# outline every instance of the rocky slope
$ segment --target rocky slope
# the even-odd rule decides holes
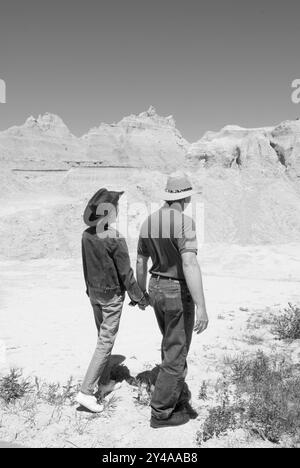
[[[107,164],[159,168],[167,167],[173,169],[179,164],[183,164],[188,144],[176,129],[174,120],[171,116],[166,118],[158,116],[154,108],[150,107],[148,111],[137,116],[132,115],[123,119],[117,124],[102,124],[98,127],[92,129],[85,135],[80,138],[75,137],[60,118],[51,114],[46,114],[37,118],[30,117],[22,126],[14,127],[0,133],[0,161],[21,167],[54,167],[63,167],[64,161],[95,161]]]
[[[178,165],[183,165],[186,152],[188,148],[188,143],[184,139],[176,128],[175,123],[172,117],[163,118],[157,115],[154,108],[150,107],[148,111],[144,112],[137,116],[132,115],[123,119],[117,124],[101,124],[100,127],[90,130],[88,134],[84,135],[82,139],[87,147],[87,159],[97,160],[100,159],[107,163],[154,168],[168,168],[175,169]]]
[[[227,126],[219,132],[208,132],[198,141],[190,145],[187,157],[189,163],[195,174],[195,183],[204,186],[205,212],[205,239],[210,242],[255,243],[272,243],[299,242],[300,230],[300,121],[287,121],[275,127],[246,129],[238,126]]]
[[[224,127],[220,132],[208,132],[198,141],[189,146],[188,157],[189,161],[194,164],[201,161],[206,168],[215,165],[228,168],[248,168],[257,169],[266,175],[280,175],[285,173],[294,178],[300,175],[300,120],[296,121],[286,121],[275,127],[256,128],[248,129],[232,125]]]
[[[0,133],[0,162],[5,164],[10,167],[40,167],[51,168],[57,166],[57,163],[70,159],[81,159],[85,157],[85,150],[79,139],[72,135],[62,119],[57,116],[50,114],[45,114],[44,116],[40,116],[36,119],[32,117],[28,118],[23,126],[15,126],[5,131]]]
[[[228,168],[256,166],[265,173],[279,174],[286,172],[293,177],[300,176],[300,121],[286,121],[275,127],[256,128],[248,129],[233,125],[228,125],[218,132],[208,132],[197,142],[190,144],[185,140],[176,128],[173,116],[162,117],[157,114],[154,108],[150,107],[146,112],[126,117],[118,123],[108,124],[104,123],[92,129],[80,138],[73,135],[60,117],[50,114],[46,114],[37,118],[29,117],[23,125],[13,127],[0,133],[0,162],[8,164],[31,167],[36,164],[40,167],[60,167],[58,163],[66,161],[93,161],[106,164],[144,167],[154,169],[165,169],[169,171],[185,164],[187,155],[188,164],[196,165],[199,161],[207,167],[214,165]]]
[[[152,107],[147,112],[125,118],[116,124],[102,124],[80,138],[74,137],[59,117],[48,114],[37,119],[29,118],[23,126],[11,128],[0,134],[0,198],[2,202],[0,209],[0,258],[35,258],[79,255],[79,239],[83,228],[82,215],[85,203],[92,193],[102,186],[127,190],[129,212],[129,223],[138,227],[141,207],[133,207],[133,203],[161,202],[158,197],[158,191],[165,182],[166,173],[181,168],[190,174],[196,188],[204,193],[199,202],[204,202],[201,216],[201,240],[207,243],[253,244],[299,242],[300,234],[300,121],[287,121],[275,127],[247,129],[236,126],[227,126],[219,132],[208,132],[198,141],[190,145],[177,131],[172,117],[159,117]],[[70,168],[65,161],[73,163],[80,161],[87,164],[104,166],[99,168]],[[12,168],[23,168],[53,169],[51,172],[13,172]],[[129,243],[134,253],[136,241],[134,237]],[[65,168],[68,172],[54,172],[60,168]]]

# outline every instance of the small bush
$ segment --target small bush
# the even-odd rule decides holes
[[[208,394],[207,396],[208,389],[206,381],[203,381],[203,382],[199,391],[198,398],[199,400],[206,401],[208,398]]]
[[[35,380],[35,384],[37,396],[42,400],[53,406],[59,406],[64,404],[72,400],[79,390],[80,385],[75,383],[74,383],[72,375],[64,386],[58,383],[53,383],[51,384],[43,383],[42,386],[37,378]]]
[[[15,401],[23,397],[27,392],[31,391],[32,387],[28,380],[22,378],[22,371],[19,369],[11,369],[10,373],[6,376],[0,379],[0,398],[7,404]]]
[[[274,322],[273,333],[278,336],[279,339],[282,340],[288,339],[289,340],[295,340],[300,339],[300,308],[289,303],[289,307],[285,309],[283,313],[279,316],[275,318]]]
[[[264,341],[265,340],[261,337],[253,334],[252,335],[248,335],[244,337],[244,339],[248,345],[255,346],[262,345]]]
[[[207,419],[205,421],[203,428],[202,435],[202,439],[204,442],[210,439],[214,436],[218,436],[227,432],[227,431],[236,427],[236,414],[233,407],[229,406],[223,405],[225,406],[219,406],[212,408]]]
[[[278,444],[284,437],[298,438],[300,425],[300,376],[296,367],[275,356],[270,358],[260,351],[253,358],[244,356],[232,359],[227,359],[227,363],[230,369],[223,381],[216,386],[217,397],[221,400],[221,404],[211,409],[202,429],[197,436],[198,441],[207,440],[215,435],[217,436],[231,429],[243,428],[262,437],[262,438]]]
[[[110,416],[113,411],[115,411],[118,405],[119,399],[116,395],[113,394],[113,395],[108,398],[105,398],[102,402],[102,403],[104,406],[104,413],[109,416]]]

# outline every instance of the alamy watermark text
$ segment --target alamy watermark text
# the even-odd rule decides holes
[[[291,87],[294,89],[291,96],[292,102],[295,104],[300,104],[300,79],[295,79],[292,83]]]
[[[0,104],[5,104],[6,102],[6,84],[4,80],[0,79]]]

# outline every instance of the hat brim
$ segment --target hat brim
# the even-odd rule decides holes
[[[90,227],[94,227],[106,216],[98,216],[92,220],[91,219],[92,215],[94,215],[94,211],[91,209],[90,205],[92,198],[87,205],[84,212],[83,216],[83,220],[86,225]],[[120,197],[126,192],[122,191],[119,191],[121,192],[114,192],[116,195],[118,199],[117,202],[119,202]]]
[[[175,201],[184,199],[192,196],[196,194],[197,193],[194,189],[190,189],[192,190],[189,190],[181,192],[172,193],[164,191],[160,194],[160,198],[163,200],[168,201]]]
[[[89,206],[87,206],[84,212],[83,219],[84,223],[88,226],[91,227],[93,227],[97,225],[100,219],[100,217],[91,221],[91,217],[94,213]]]

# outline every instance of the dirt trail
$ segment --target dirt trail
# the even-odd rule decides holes
[[[108,418],[91,419],[90,415],[78,414],[73,406],[67,409],[62,421],[38,432],[19,431],[18,442],[25,445],[32,442],[36,446],[62,446],[144,447],[195,447],[195,436],[206,413],[206,405],[197,398],[203,380],[213,384],[219,377],[224,367],[224,356],[247,352],[254,352],[259,349],[272,353],[278,352],[298,362],[300,357],[298,341],[287,347],[285,343],[276,341],[270,331],[270,327],[261,325],[271,311],[275,313],[289,302],[300,303],[300,270],[296,268],[300,258],[296,256],[295,246],[291,246],[291,270],[285,264],[285,259],[289,258],[285,247],[285,255],[280,255],[280,249],[278,245],[272,255],[267,248],[258,249],[255,268],[250,264],[242,269],[250,249],[246,248],[237,257],[235,248],[231,259],[228,251],[222,268],[220,261],[221,257],[216,260],[212,251],[203,255],[204,284],[210,318],[210,327],[204,335],[194,337],[189,358],[189,368],[188,383],[193,394],[193,404],[199,412],[199,418],[180,429],[155,431],[149,428],[149,408],[135,404],[135,389],[125,382],[116,394],[117,406]],[[37,260],[29,262],[6,262],[1,265],[0,282],[1,313],[0,318],[0,338],[6,342],[9,365],[23,368],[26,375],[36,376],[49,382],[66,382],[71,374],[76,380],[82,378],[95,344],[95,329],[88,300],[84,293],[80,261]],[[161,337],[151,307],[143,312],[125,305],[120,331],[114,352],[126,356],[125,364],[133,376],[159,362]],[[13,428],[18,428],[9,418],[11,430],[0,429],[0,437],[5,440],[14,441]],[[217,444],[249,444],[242,434],[240,439],[220,440]],[[269,279],[272,261],[278,263],[278,277]],[[74,428],[71,440],[69,435],[64,434],[64,426]],[[254,271],[260,271],[260,278],[255,278]],[[38,418],[44,419],[42,407]],[[85,431],[80,430],[86,423],[89,428]],[[218,272],[212,276],[211,271]]]

